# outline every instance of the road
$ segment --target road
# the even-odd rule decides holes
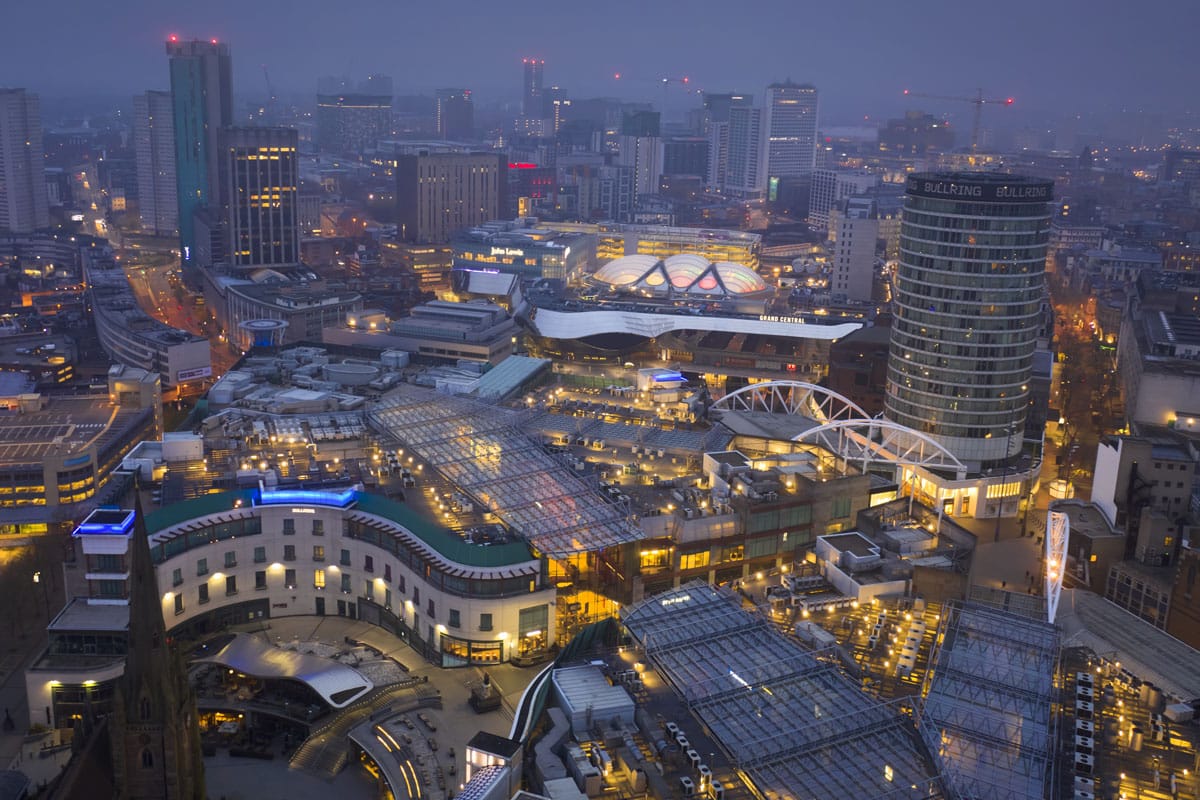
[[[229,350],[216,330],[215,319],[205,306],[195,306],[193,297],[173,283],[172,276],[177,266],[173,257],[160,253],[127,251],[123,266],[137,300],[145,312],[165,324],[209,339],[213,378],[217,378],[229,370],[237,360],[237,356]]]

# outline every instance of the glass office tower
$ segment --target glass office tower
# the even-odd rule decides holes
[[[219,203],[219,131],[232,124],[231,59],[228,45],[215,41],[181,41],[173,35],[167,42],[172,100],[176,157],[175,162],[178,198],[178,225],[180,233],[181,255],[184,267],[193,266],[197,252],[197,232],[194,217],[197,210]]]

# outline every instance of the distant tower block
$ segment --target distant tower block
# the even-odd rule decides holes
[[[239,322],[240,341],[243,351],[252,348],[278,348],[282,343],[289,324],[286,320],[268,319],[252,319]]]

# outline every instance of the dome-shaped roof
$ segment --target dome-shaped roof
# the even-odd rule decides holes
[[[745,294],[763,291],[769,288],[765,282],[757,273],[743,265],[731,262],[718,262],[714,267],[729,292],[735,294]]]
[[[634,254],[626,256],[613,260],[598,270],[594,275],[595,279],[617,286],[623,286],[635,283],[640,279],[659,262],[655,256]]]
[[[703,256],[691,253],[673,255],[661,260],[654,256],[637,254],[629,255],[613,260],[593,274],[592,279],[616,287],[641,290],[653,294],[675,293],[704,296],[745,296],[768,291],[769,287],[755,271],[743,265],[730,262],[713,263]]]

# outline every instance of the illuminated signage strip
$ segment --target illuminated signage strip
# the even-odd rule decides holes
[[[76,528],[73,535],[87,534],[92,535],[127,535],[132,529],[136,512],[128,511],[125,517],[117,523],[102,523],[85,521]]]
[[[908,176],[906,183],[906,193],[910,195],[937,198],[945,198],[987,202],[1019,202],[1044,203],[1052,199],[1053,182],[1015,180],[1010,183],[987,181],[973,181],[969,179],[932,179],[922,176]]]
[[[319,505],[346,508],[356,503],[357,493],[353,487],[340,492],[313,490],[264,490],[259,493],[257,505]]]

